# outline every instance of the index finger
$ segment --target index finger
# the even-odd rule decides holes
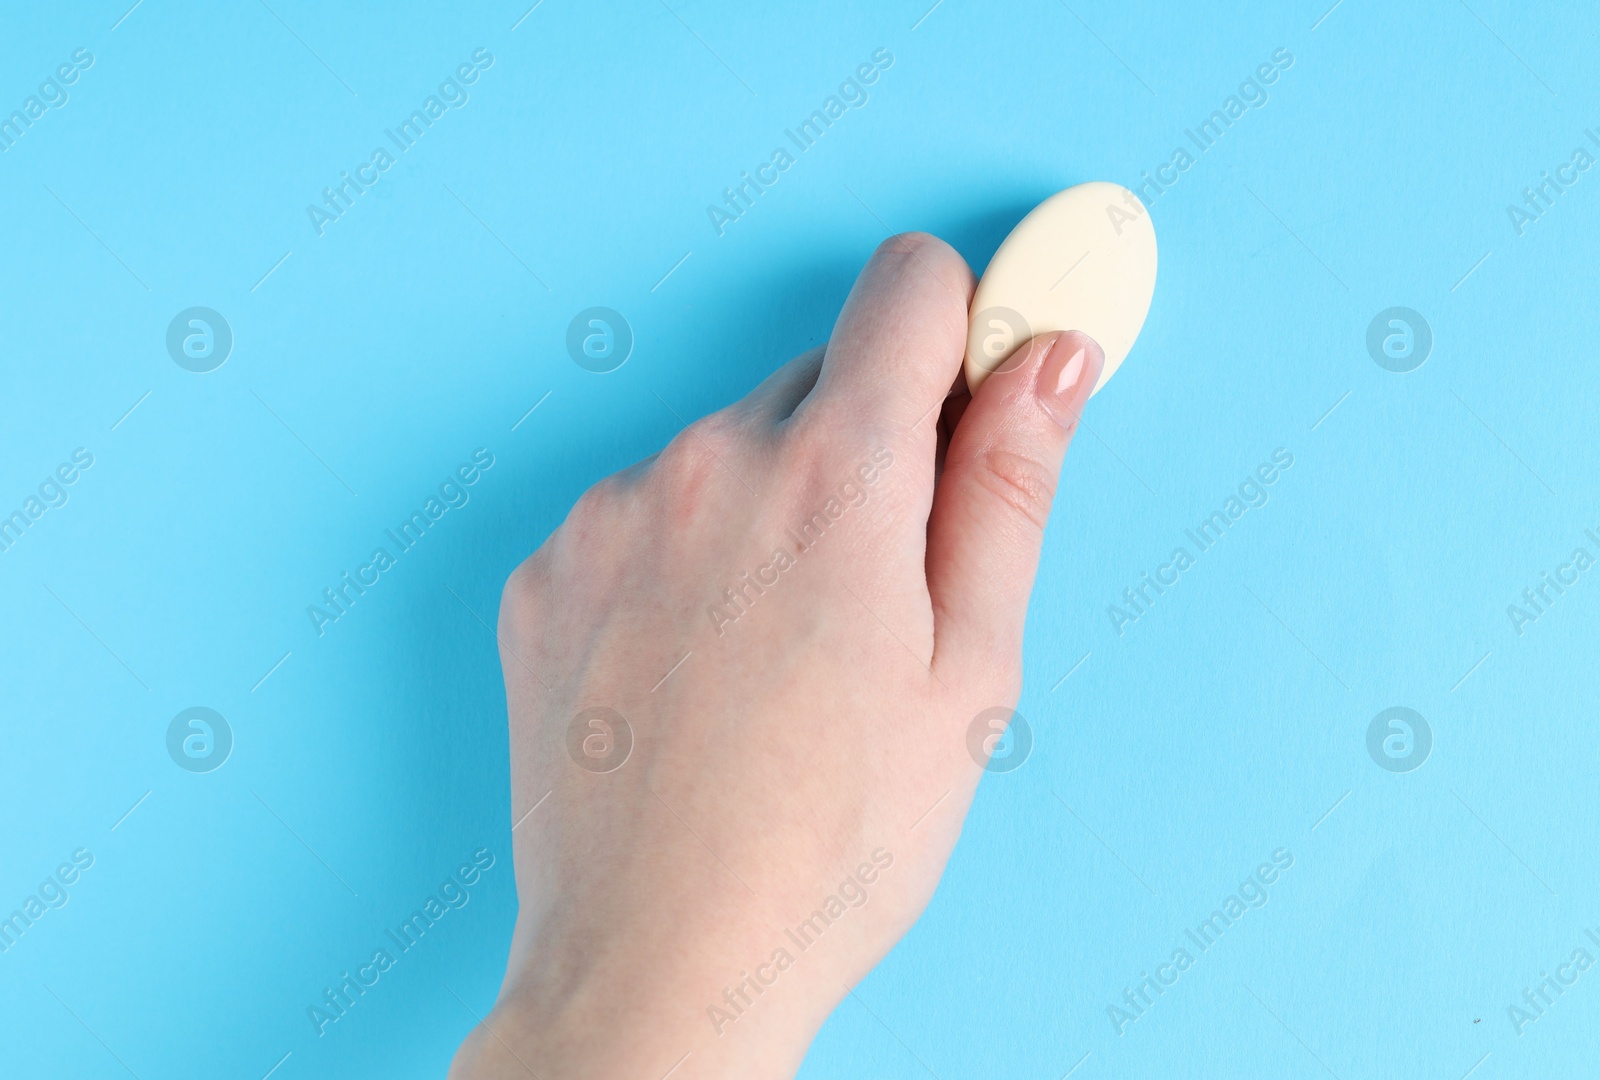
[[[943,241],[923,232],[894,235],[878,247],[853,287],[830,338],[817,386],[803,407],[849,411],[867,423],[909,429],[936,412],[960,372],[965,351],[968,307],[975,287],[975,277],[961,255]]]

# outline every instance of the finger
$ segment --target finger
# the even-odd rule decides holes
[[[746,396],[737,407],[753,416],[774,424],[787,419],[812,390],[817,381],[826,349],[825,345],[808,350],[781,366]]]
[[[1013,370],[996,373],[982,384],[953,433],[929,521],[928,584],[936,621],[935,661],[1001,671],[1014,668],[1020,656],[1023,624],[1059,470],[1082,410],[1103,368],[1104,354],[1094,339],[1076,331],[1042,336],[1028,343],[1025,360]]]
[[[660,456],[659,450],[615,473],[614,478],[619,482],[626,485],[631,485],[640,481],[648,472],[650,468]]]
[[[963,374],[958,376],[955,384],[941,406],[937,429],[937,444],[934,475],[936,483],[943,472],[945,459],[952,436],[972,399]]]
[[[909,428],[929,418],[944,398],[961,366],[966,343],[967,310],[975,284],[971,270],[953,247],[926,233],[909,233],[892,237],[879,246],[853,287],[832,334],[816,390],[801,411],[817,408],[842,409],[867,421]]]

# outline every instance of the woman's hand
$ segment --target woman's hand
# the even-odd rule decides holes
[[[453,1077],[791,1077],[827,1014],[912,925],[932,897],[983,771],[968,742],[984,748],[990,715],[1007,716],[1019,696],[1024,618],[1059,466],[1103,361],[1099,346],[1079,333],[1039,337],[969,400],[960,377],[974,277],[958,253],[932,236],[908,233],[882,244],[854,286],[827,346],[787,363],[741,402],[692,424],[656,456],[596,485],[506,586],[499,622],[511,726],[515,870],[521,910],[498,1005],[460,1048]]]

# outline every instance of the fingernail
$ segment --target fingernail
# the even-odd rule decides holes
[[[1084,406],[1098,381],[1104,362],[1103,351],[1090,336],[1073,330],[1057,337],[1040,367],[1036,384],[1036,392],[1043,409],[1066,431],[1074,430]]]

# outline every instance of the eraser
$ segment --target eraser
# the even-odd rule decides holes
[[[1114,183],[1096,181],[1073,186],[1045,200],[1016,225],[994,255],[977,288],[969,312],[969,330],[964,368],[969,388],[974,394],[987,376],[1005,365],[1030,338],[1052,331],[1078,330],[1096,339],[1106,358],[1095,392],[1106,384],[1130,351],[1142,327],[1153,296],[1157,270],[1157,245],[1149,212],[1132,192]]]

